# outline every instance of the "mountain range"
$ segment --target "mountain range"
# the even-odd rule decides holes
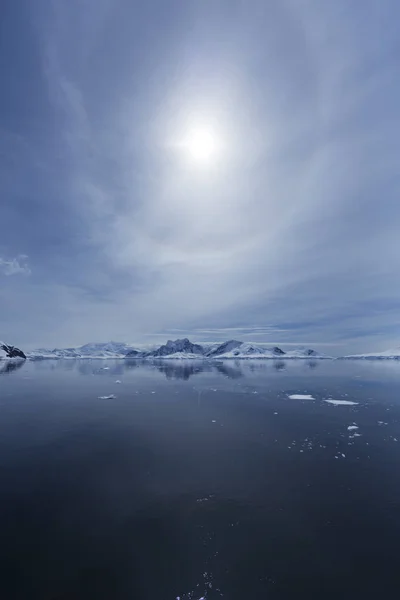
[[[54,348],[56,349],[38,349],[28,353],[27,357],[32,360],[49,359],[83,359],[87,358],[102,359],[111,358],[115,359],[120,358],[124,358],[129,352],[134,351],[135,347],[131,344],[112,342],[108,342],[106,343],[89,343],[82,346],[62,349]]]
[[[166,344],[148,349],[144,349],[131,344],[117,342],[97,343],[91,343],[77,347],[48,349],[43,348],[29,352],[25,352],[13,346],[0,341],[0,360],[19,360],[28,358],[30,360],[61,359],[199,359],[203,360],[222,359],[312,359],[330,359],[334,357],[319,353],[313,349],[301,347],[285,351],[277,346],[271,346],[267,344],[245,342],[237,340],[231,340],[220,343],[193,343],[187,338],[173,340],[168,340]],[[343,356],[339,359],[353,359],[374,360],[393,359],[400,360],[400,347],[383,352]]]
[[[135,350],[127,353],[127,358],[198,358],[200,357],[209,359],[256,358],[308,358],[312,357],[319,358],[329,358],[325,356],[318,354],[315,350],[302,348],[286,352],[275,346],[271,346],[260,344],[255,344],[234,340],[229,341],[217,344],[195,344],[186,338],[173,341],[171,339],[165,344],[156,349],[143,352]]]
[[[332,358],[318,353],[314,350],[302,347],[289,351],[284,351],[278,347],[264,344],[256,344],[234,340],[221,343],[205,344],[192,343],[188,338],[183,339],[169,340],[165,344],[155,348],[144,350],[129,344],[115,342],[90,344],[74,348],[58,349],[38,349],[27,354],[28,359],[34,360],[53,359],[83,359],[106,358],[151,359],[232,359],[245,358],[249,359],[278,358],[298,359],[311,358]]]

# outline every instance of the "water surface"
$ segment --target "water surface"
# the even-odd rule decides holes
[[[222,363],[107,361],[33,361],[20,365],[0,364],[0,571],[1,598],[53,600],[88,599],[189,600],[226,598],[230,600],[298,598],[367,598],[397,592],[400,524],[400,364],[391,362],[329,361],[226,361]],[[356,405],[332,406],[324,399],[350,400]],[[292,394],[311,395],[315,400],[290,400]]]

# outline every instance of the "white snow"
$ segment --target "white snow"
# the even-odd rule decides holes
[[[315,398],[311,395],[294,394],[287,396],[291,399],[296,400],[315,400]]]
[[[272,359],[276,360],[297,359],[324,359],[333,358],[326,355],[320,354],[313,350],[302,347],[286,351],[282,354],[276,351],[274,346],[270,346],[265,344],[245,342],[239,344],[235,341],[235,345],[232,343],[233,348],[214,357],[220,359],[238,359],[242,358],[249,359]]]
[[[60,349],[38,349],[31,352],[27,353],[27,357],[32,360],[55,359],[105,359],[110,358],[115,359],[124,358],[127,353],[138,348],[131,344],[112,342],[104,343],[90,343],[79,347]]]
[[[107,396],[103,396],[97,397],[102,400],[116,399],[116,396],[113,394],[111,394]]]
[[[385,351],[372,353],[359,354],[355,355],[348,355],[342,358],[349,359],[361,359],[370,360],[377,359],[375,360],[384,359],[392,359],[396,360],[400,359],[400,347],[396,347],[398,348],[390,349]]]
[[[323,401],[332,404],[336,406],[347,405],[358,405],[358,403],[356,402],[344,400],[340,400],[328,399]]]

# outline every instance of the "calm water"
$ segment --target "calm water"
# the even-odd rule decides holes
[[[400,364],[391,362],[226,362],[214,366],[188,362],[145,365],[129,361],[31,362],[9,371],[0,365],[0,569],[0,597],[6,599],[189,600],[225,598],[229,600],[315,598],[370,598],[397,594],[400,581],[399,560],[400,516]],[[322,401],[328,398],[358,402],[355,406],[334,406]],[[316,400],[291,400],[289,394],[311,394]],[[115,399],[98,399],[114,393]]]

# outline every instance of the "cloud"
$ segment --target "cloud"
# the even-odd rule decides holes
[[[40,70],[31,78],[32,92],[25,95],[38,105],[16,103],[15,123],[38,123],[17,133],[8,123],[7,140],[0,149],[10,163],[0,179],[2,197],[9,198],[0,216],[0,239],[15,260],[1,259],[0,272],[17,273],[29,267],[18,255],[15,239],[22,239],[36,272],[31,278],[9,278],[0,291],[3,305],[7,303],[10,337],[14,330],[28,342],[63,345],[112,338],[134,341],[176,333],[204,339],[234,337],[280,343],[342,344],[344,350],[382,349],[400,333],[396,317],[400,287],[397,258],[400,251],[397,157],[400,145],[396,130],[400,89],[397,80],[397,3],[389,1],[378,9],[374,0],[349,8],[346,0],[330,4],[302,1],[234,3],[226,15],[223,3],[187,3],[183,9],[170,0],[156,2],[159,19],[154,19],[154,8],[127,1],[57,0],[32,11],[42,55]],[[217,128],[226,148],[224,158],[215,169],[197,169],[173,148],[188,119],[200,117]],[[21,75],[10,80],[27,83],[30,79]],[[17,65],[12,73],[20,73],[24,65]],[[29,312],[22,303],[29,296]]]
[[[26,255],[20,255],[10,259],[5,259],[0,256],[0,271],[3,275],[8,276],[20,274],[25,275],[30,275],[31,271],[29,267],[27,262],[28,258]]]

